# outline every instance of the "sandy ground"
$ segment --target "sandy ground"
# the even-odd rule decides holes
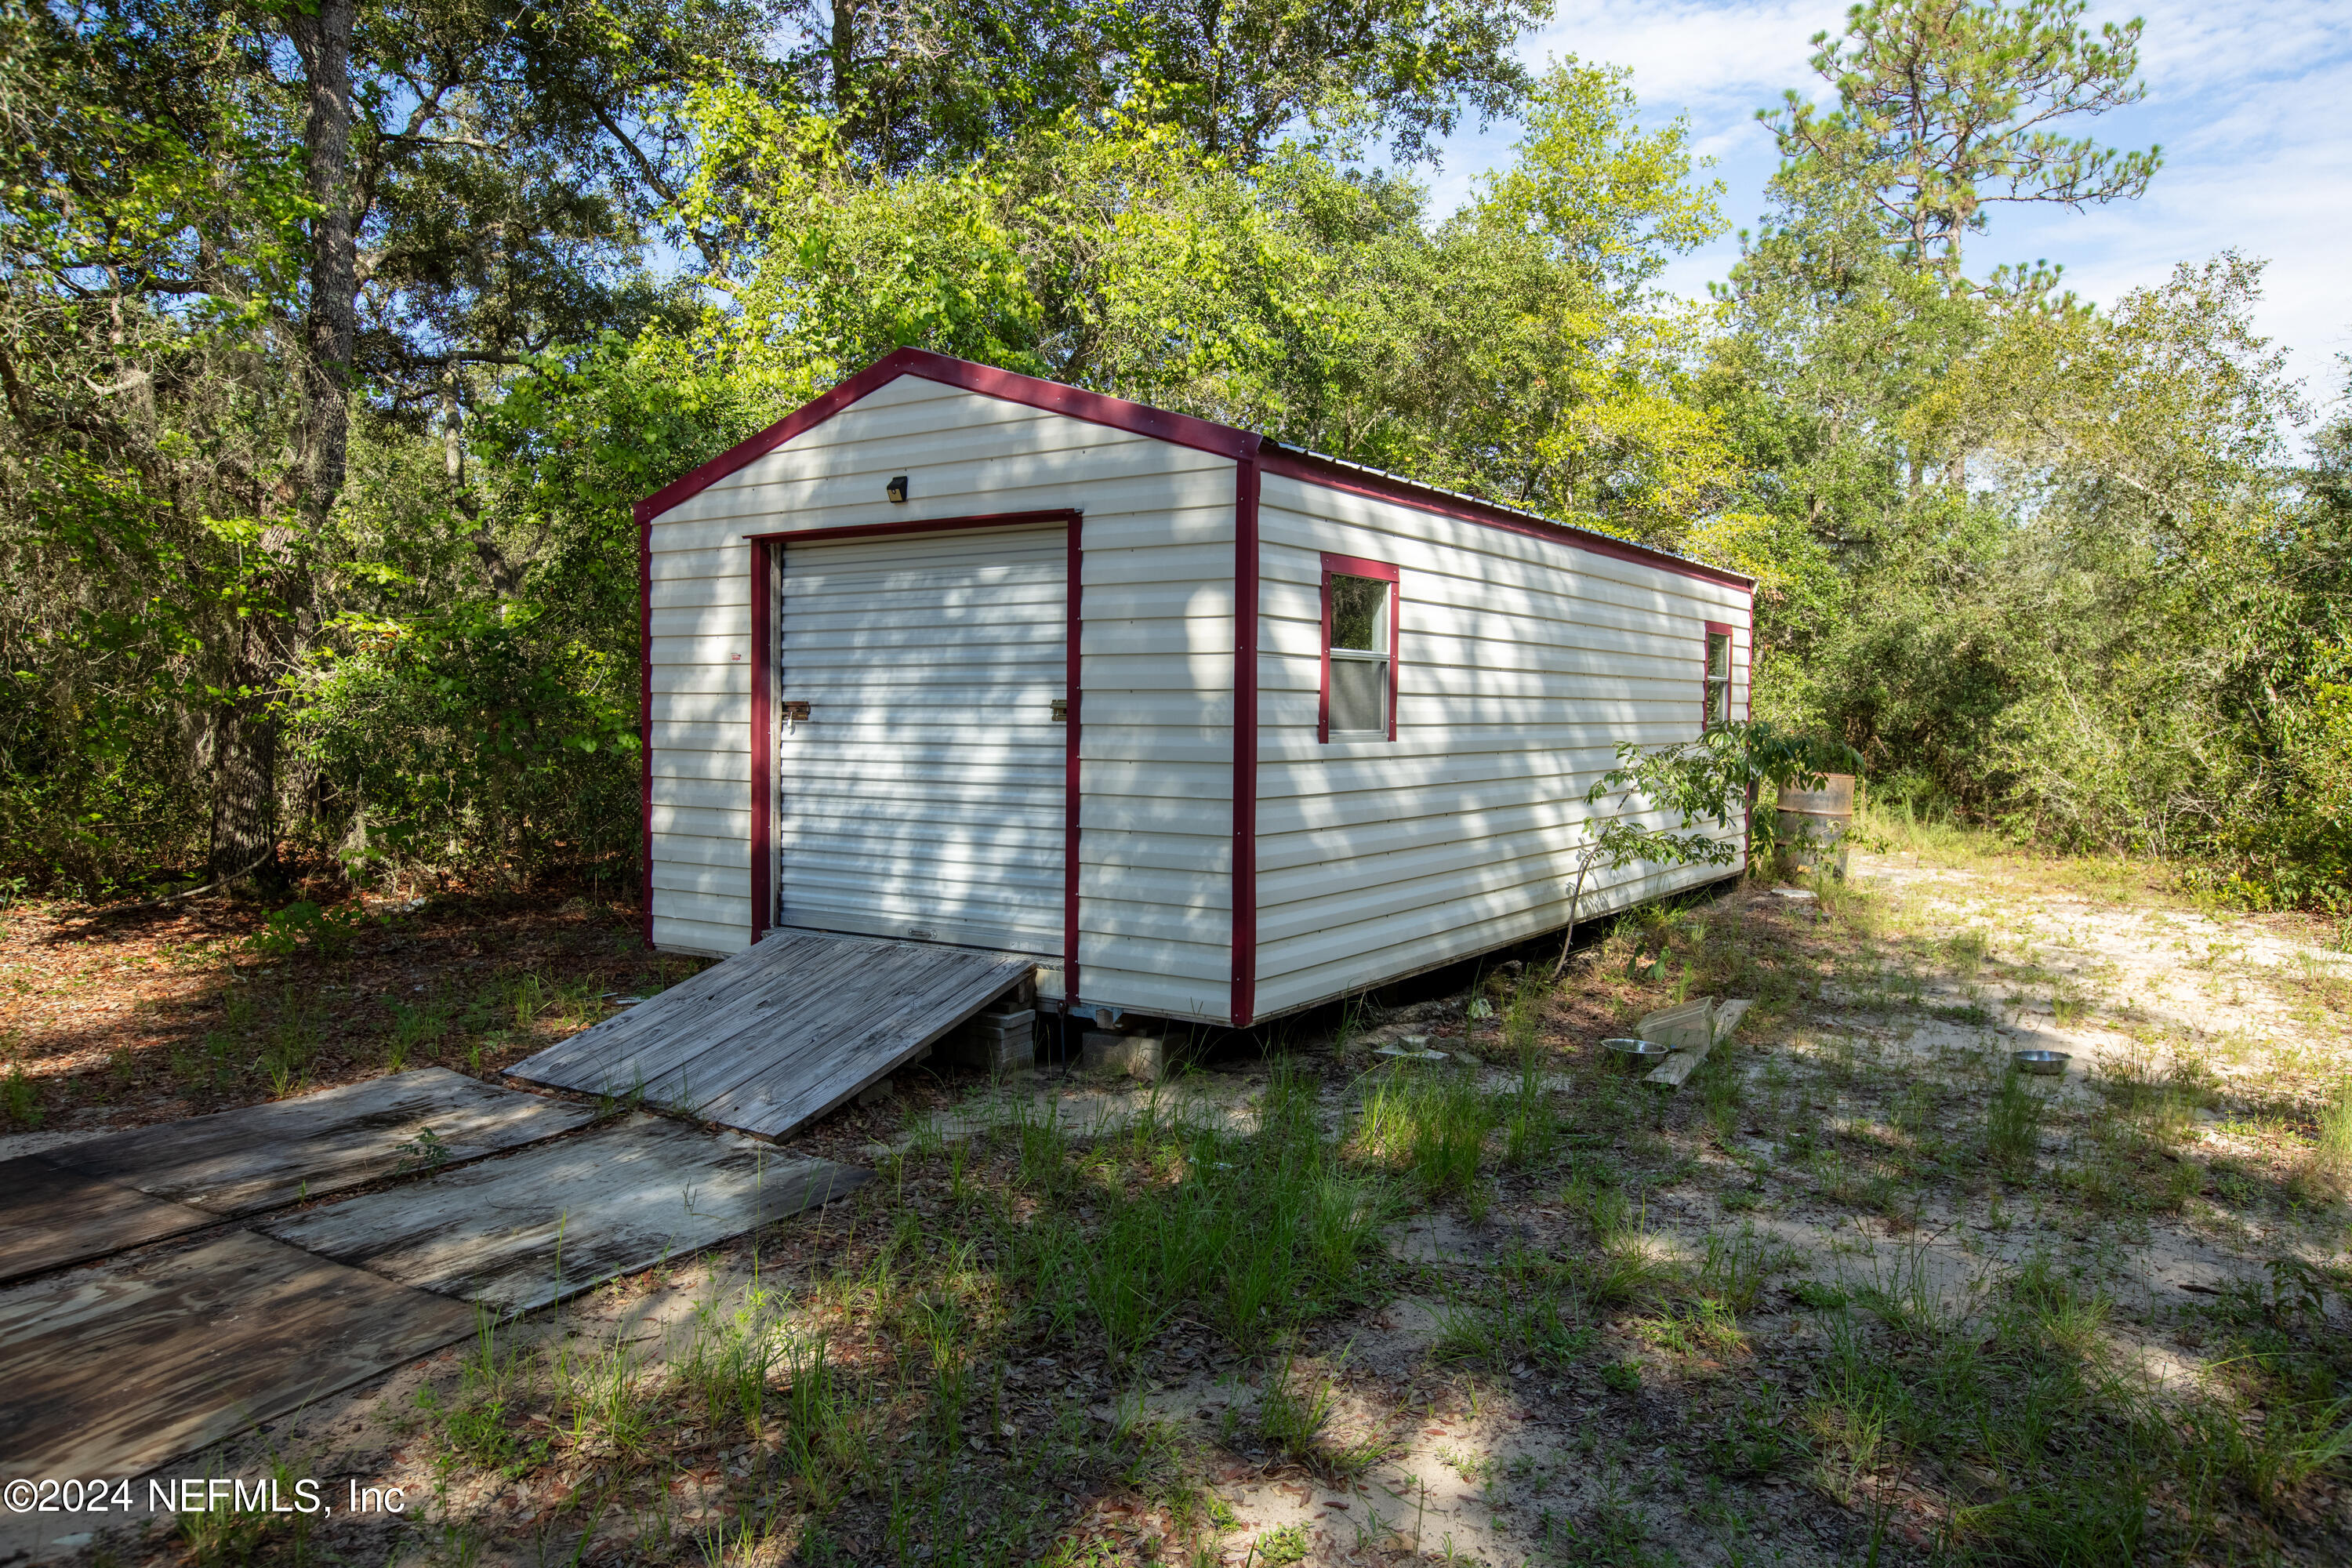
[[[1856,855],[1852,876],[1885,899],[1887,932],[1874,958],[1839,964],[1811,995],[1752,1022],[1730,1048],[1747,1086],[1735,1135],[1698,1146],[1683,1176],[1643,1194],[1643,1244],[1663,1257],[1696,1260],[1712,1237],[1741,1233],[1781,1249],[1780,1281],[1727,1347],[1673,1354],[1612,1331],[1588,1368],[1559,1375],[1523,1365],[1478,1378],[1433,1363],[1431,1348],[1510,1247],[1574,1247],[1572,1218],[1545,1192],[1498,1205],[1476,1223],[1453,1207],[1419,1213],[1388,1237],[1407,1288],[1309,1336],[1291,1371],[1301,1384],[1330,1384],[1323,1467],[1286,1463],[1255,1446],[1249,1426],[1269,1375],[1204,1348],[1176,1343],[1129,1386],[1019,1367],[1017,1397],[1082,1397],[1100,1424],[1157,1418],[1199,1440],[1222,1519],[1208,1557],[1230,1564],[1399,1562],[1842,1563],[1868,1550],[1870,1525],[1801,1468],[1733,1485],[1703,1471],[1679,1442],[1692,1389],[1780,1370],[1799,1380],[1824,1330],[1792,1297],[1797,1282],[1869,1287],[1961,1306],[2029,1256],[2042,1255],[2116,1301],[2115,1332],[2158,1378],[2196,1378],[2199,1353],[2172,1331],[2182,1312],[2285,1253],[2322,1266],[2343,1261],[2344,1208],[2270,1201],[2293,1174],[2296,1114],[2352,1069],[2352,1030],[2343,1006],[2352,958],[2287,941],[2254,921],[2114,900],[2013,875]],[[1965,1130],[2014,1049],[2066,1051],[2069,1070],[2051,1084],[2044,1163],[2077,1158],[2108,1076],[2192,1068],[2206,1076],[2191,1147],[2257,1189],[2247,1202],[2202,1191],[2173,1213],[2095,1216],[2054,1186],[1926,1189],[1895,1215],[1859,1208],[1789,1173],[1790,1127],[1811,1123],[1900,1140]],[[531,1561],[573,1557],[581,1526],[528,1483],[446,1485],[420,1435],[419,1391],[454,1386],[460,1349],[316,1403],[312,1408],[168,1474],[257,1474],[289,1456],[340,1499],[351,1485],[401,1489],[408,1511],[334,1521],[316,1539],[345,1560]],[[739,1299],[755,1264],[740,1247],[607,1289],[516,1329],[517,1344],[635,1345],[650,1361],[675,1350],[698,1303]],[[933,1119],[928,1129],[827,1152],[882,1159],[920,1136],[955,1142],[1013,1115],[1055,1111],[1086,1133],[1123,1126],[1153,1095],[1191,1097],[1198,1114],[1244,1127],[1254,1094],[1245,1078],[1212,1072],[1162,1090],[1042,1081]],[[0,1532],[0,1562],[88,1557],[109,1540],[13,1516]],[[808,1279],[793,1248],[770,1247],[757,1263],[763,1287],[790,1295]],[[460,1516],[499,1542],[486,1557],[432,1521]],[[1927,1086],[1927,1120],[1898,1123],[1889,1102],[1916,1084]],[[112,1542],[136,1559],[161,1546],[152,1523]],[[1388,1020],[1360,1046],[1426,1029],[1411,1016]],[[1923,1543],[1896,1530],[1885,1544],[1895,1555]],[[1612,1362],[1638,1368],[1639,1378],[1595,1375]]]

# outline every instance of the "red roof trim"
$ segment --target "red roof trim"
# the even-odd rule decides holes
[[[1261,470],[1369,498],[1394,501],[1437,515],[1564,543],[1588,552],[1649,565],[1741,590],[1753,591],[1753,580],[1742,574],[1584,529],[1539,520],[1463,497],[1451,495],[1391,476],[1374,476],[1317,455],[1269,447],[1261,458]]]
[[[635,516],[646,523],[904,374],[912,376],[1238,459],[1257,444],[1257,436],[1228,426],[1069,385],[913,348],[899,348],[772,426],[636,503]]]
[[[904,374],[1241,460],[1256,454],[1259,473],[1276,473],[1347,492],[1399,502],[1439,515],[1520,533],[1741,589],[1752,591],[1754,581],[1745,575],[1587,530],[1533,518],[1390,475],[1377,475],[1334,459],[1266,444],[1255,433],[1066,384],[913,348],[898,349],[782,419],[636,503],[635,519],[643,525]]]

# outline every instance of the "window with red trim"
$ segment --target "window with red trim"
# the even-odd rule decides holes
[[[1322,559],[1322,684],[1318,738],[1323,741],[1395,740],[1396,720],[1399,580],[1397,569],[1391,564],[1326,553]]]
[[[1710,730],[1731,722],[1733,630],[1728,626],[1710,622],[1706,625],[1703,729]]]

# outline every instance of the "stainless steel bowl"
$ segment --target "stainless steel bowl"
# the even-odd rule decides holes
[[[2063,1075],[2067,1069],[2071,1058],[2068,1053],[2049,1050],[2032,1049],[2013,1051],[2011,1058],[2018,1070],[2031,1074],[2053,1076]]]
[[[1601,1048],[1614,1059],[1629,1068],[1653,1068],[1671,1055],[1671,1047],[1636,1038],[1611,1038],[1601,1041]]]

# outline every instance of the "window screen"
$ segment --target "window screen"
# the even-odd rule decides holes
[[[1706,656],[1705,687],[1705,726],[1709,729],[1729,723],[1731,717],[1732,637],[1727,632],[1709,632],[1706,637]]]
[[[1328,731],[1332,737],[1387,737],[1390,730],[1391,583],[1382,580],[1332,573],[1328,579],[1329,611]]]

